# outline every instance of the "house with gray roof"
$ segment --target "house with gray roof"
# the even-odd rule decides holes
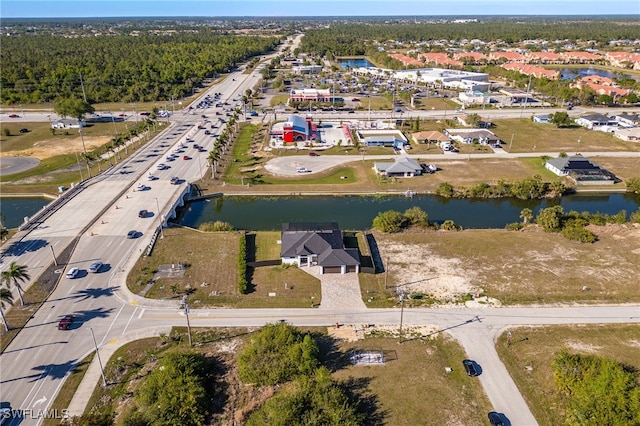
[[[281,234],[281,260],[283,264],[294,264],[298,266],[319,266],[320,274],[337,273],[359,272],[360,268],[359,253],[357,248],[345,248],[342,234],[336,222],[326,223],[283,223]]]
[[[374,169],[377,174],[387,177],[412,177],[421,175],[423,170],[421,165],[414,159],[406,157],[399,157],[401,158],[396,158],[394,162],[376,162],[374,165]]]
[[[544,167],[559,176],[567,177],[572,180],[575,184],[582,185],[592,185],[613,184],[619,181],[617,177],[607,170],[592,162],[580,155],[563,157],[547,160]]]
[[[587,114],[589,115],[584,115],[575,120],[577,124],[590,130],[613,131],[618,124],[616,120],[603,114]]]

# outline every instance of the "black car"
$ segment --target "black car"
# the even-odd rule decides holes
[[[489,412],[488,415],[488,419],[491,425],[494,426],[505,426],[505,424],[500,414],[496,412]]]
[[[462,361],[464,367],[467,375],[471,377],[474,377],[478,375],[478,373],[475,362],[471,360],[467,359],[466,359]]]
[[[141,218],[146,218],[148,215],[148,211],[146,210],[140,210],[138,214],[138,217]]]

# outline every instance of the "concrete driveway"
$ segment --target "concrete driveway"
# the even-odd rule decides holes
[[[317,265],[311,267],[302,267],[301,269],[317,278],[321,281],[321,291],[322,297],[320,309],[349,311],[360,310],[365,310],[366,307],[362,299],[357,273],[337,274],[319,274],[320,269]]]

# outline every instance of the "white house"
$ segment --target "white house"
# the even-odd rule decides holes
[[[51,129],[79,129],[80,126],[85,127],[87,122],[83,121],[79,121],[75,119],[62,118],[55,121],[51,123]]]
[[[414,159],[406,157],[396,158],[394,162],[376,162],[374,165],[374,169],[377,173],[386,177],[412,177],[421,175],[423,170],[421,165]]]

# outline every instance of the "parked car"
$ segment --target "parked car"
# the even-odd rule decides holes
[[[467,359],[466,359],[462,361],[463,365],[468,376],[473,377],[477,376],[479,374],[478,373],[475,362],[471,360]]]
[[[143,209],[139,211],[138,216],[140,218],[146,218],[148,215],[148,211]]]
[[[499,413],[495,412],[489,412],[488,415],[488,419],[491,425],[494,426],[505,426],[505,424],[502,417]]]
[[[27,133],[30,131],[26,128],[21,128],[19,131],[19,132],[25,134],[23,133]]]
[[[59,321],[58,325],[58,329],[61,330],[68,330],[71,326],[75,319],[76,318],[72,315],[66,315]]]
[[[104,264],[100,261],[96,261],[92,263],[89,268],[89,271],[93,273],[98,273],[102,267],[103,265]]]
[[[137,234],[137,231],[135,230],[130,230],[127,234],[127,239],[132,239],[136,238]]]
[[[72,267],[72,268],[68,270],[66,274],[66,278],[71,279],[72,279],[76,278],[79,273],[79,268],[75,267]]]
[[[312,151],[307,155],[314,157],[320,156],[319,155],[319,154],[313,151]]]

